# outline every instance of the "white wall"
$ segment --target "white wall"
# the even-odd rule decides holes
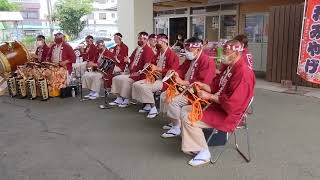
[[[123,38],[124,42],[128,45],[129,49],[130,54],[131,53],[137,45],[137,34],[141,31],[145,31],[149,33],[153,33],[153,1],[151,0],[118,0],[118,22],[119,32],[123,34]]]

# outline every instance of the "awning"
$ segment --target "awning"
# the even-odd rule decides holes
[[[19,21],[23,21],[23,18],[20,12],[12,12],[4,11],[0,11],[0,22],[10,22]]]

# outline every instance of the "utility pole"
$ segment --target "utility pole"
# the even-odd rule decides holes
[[[52,7],[51,0],[46,0],[47,2],[48,16],[49,25],[50,31],[50,36],[53,36],[53,31],[52,16]]]

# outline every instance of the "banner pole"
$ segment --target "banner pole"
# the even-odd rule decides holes
[[[299,50],[298,63],[296,76],[295,81],[295,92],[299,91],[298,90],[298,85],[297,83],[299,75],[298,76],[299,61],[301,57],[301,50],[303,37],[304,31],[304,27],[306,16],[306,12],[308,0],[305,0],[304,6],[303,17],[302,25],[301,30],[300,41]]]

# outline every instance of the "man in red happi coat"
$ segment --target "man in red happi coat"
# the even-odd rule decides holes
[[[107,73],[106,78],[106,88],[111,88],[112,83],[112,79],[114,76],[115,75],[120,73],[124,71],[127,65],[126,59],[125,59],[128,55],[128,49],[127,45],[123,43],[122,39],[123,37],[121,33],[118,33],[114,34],[114,40],[116,44],[117,45],[109,50],[106,50],[104,53],[104,57],[108,58],[113,60],[114,64],[114,66],[111,71]]]
[[[215,76],[216,72],[215,62],[211,59],[203,52],[201,40],[193,37],[187,40],[185,44],[186,54],[185,53],[186,59],[184,63],[183,63],[175,73],[175,80],[177,84],[181,85],[186,87],[195,82],[198,81],[205,83],[210,83]],[[181,125],[180,114],[182,107],[188,105],[189,103],[186,97],[181,94],[173,98],[173,99],[168,105],[165,101],[168,92],[164,92],[161,96],[161,111],[167,115],[169,120],[169,124],[164,126],[163,129],[169,130],[161,136],[164,138],[168,138],[173,137],[180,135],[181,131]]]
[[[148,33],[144,32],[140,32],[138,35],[138,47],[133,51],[132,55],[128,58],[126,58],[126,62],[129,62],[128,67],[129,71],[128,74],[124,74],[116,76],[112,79],[112,82],[111,93],[116,94],[117,96],[116,100],[108,104],[110,105],[122,107],[127,107],[129,104],[129,100],[131,97],[132,84],[136,81],[142,80],[144,76],[141,72],[146,64],[151,62],[154,58],[154,54],[151,48],[147,45],[148,39]]]
[[[210,154],[206,140],[202,130],[202,128],[213,128],[225,132],[233,132],[240,122],[242,115],[245,111],[251,99],[254,95],[255,80],[255,76],[252,70],[247,66],[246,60],[242,54],[243,50],[241,43],[236,40],[231,40],[226,43],[223,52],[224,56],[222,62],[225,65],[221,73],[215,78],[210,86],[203,83],[197,82],[199,89],[197,93],[199,97],[213,103],[205,110],[204,110],[202,119],[192,123],[189,118],[189,114],[191,111],[191,106],[185,106],[182,110],[181,114],[183,131],[182,132],[182,151],[189,154],[193,153],[197,155],[189,162],[190,165],[195,166],[201,165],[210,161]]]
[[[33,59],[34,58],[36,62],[44,62],[46,59],[48,53],[50,49],[47,45],[45,41],[45,37],[42,35],[38,35],[36,39],[37,39],[37,48],[35,54],[33,55]]]
[[[167,35],[163,34],[156,35],[156,44],[158,55],[157,53],[156,57],[153,62],[149,64],[151,71],[158,72],[159,78],[154,80],[154,82],[148,82],[151,81],[147,78],[133,83],[132,92],[132,98],[146,105],[145,107],[138,112],[144,113],[148,113],[147,118],[155,118],[158,113],[156,106],[155,107],[154,93],[161,90],[163,86],[162,79],[166,74],[170,70],[176,71],[179,66],[179,58],[174,51],[171,50],[168,45],[168,39]]]
[[[71,74],[72,70],[72,63],[75,63],[76,59],[76,56],[73,49],[72,48],[68,43],[64,41],[64,36],[61,32],[54,34],[54,42],[55,42],[51,47],[48,53],[47,60],[47,61],[58,64],[63,67],[65,67],[68,71],[69,74]]]

